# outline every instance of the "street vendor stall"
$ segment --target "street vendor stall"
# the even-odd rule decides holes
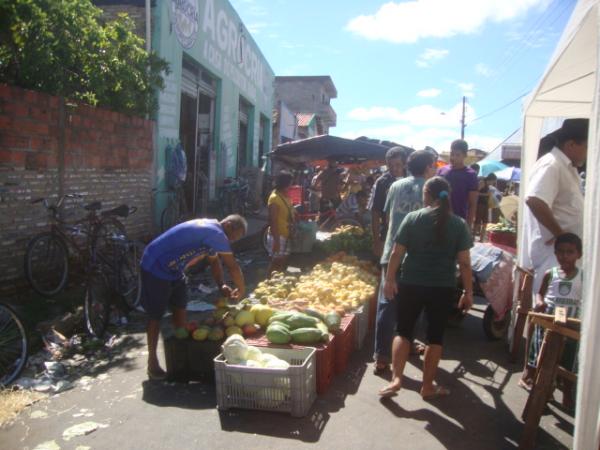
[[[555,117],[570,118],[585,117],[590,118],[586,180],[586,186],[595,188],[586,190],[584,212],[584,250],[582,267],[585,272],[583,291],[582,337],[579,355],[579,375],[575,424],[574,445],[575,450],[597,449],[600,441],[600,385],[597,381],[600,377],[597,346],[600,339],[600,253],[600,191],[597,187],[600,168],[600,156],[597,130],[600,122],[597,73],[598,69],[600,14],[599,0],[579,0],[564,31],[548,67],[538,86],[530,96],[525,108],[521,184],[521,192],[526,192],[528,180],[537,155],[544,119]],[[519,265],[526,267],[528,262],[526,252],[528,239],[519,226]],[[519,217],[525,207],[524,198],[520,198]]]

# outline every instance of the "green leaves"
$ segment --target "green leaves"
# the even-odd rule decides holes
[[[104,23],[101,16],[101,10],[92,5],[89,0],[0,0],[0,81],[61,96],[133,115],[153,114],[157,107],[156,90],[164,87],[162,72],[169,73],[168,63],[153,52],[148,54],[145,49],[144,41],[134,33],[134,22],[123,13],[114,21]]]

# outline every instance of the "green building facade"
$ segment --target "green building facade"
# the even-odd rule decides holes
[[[155,166],[156,183],[155,218],[157,224],[171,194],[166,179],[170,150],[180,141],[186,153],[188,170],[184,188],[184,196],[188,209],[196,216],[205,215],[209,206],[218,202],[220,188],[225,178],[238,176],[250,168],[259,166],[271,145],[271,120],[273,104],[274,73],[236,12],[227,0],[158,0],[153,8],[152,29],[152,48],[170,64],[171,72],[165,79],[165,89],[158,94],[159,108],[157,116]]]

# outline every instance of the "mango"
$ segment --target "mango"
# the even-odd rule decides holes
[[[254,314],[250,311],[246,310],[241,310],[237,315],[235,319],[235,323],[238,327],[242,327],[246,325],[249,325],[254,324],[255,320]]]
[[[221,340],[225,337],[223,329],[220,327],[213,327],[208,335],[208,340],[213,341],[217,341]]]
[[[193,332],[192,337],[194,340],[198,341],[202,341],[206,340],[211,330],[212,329],[206,326],[201,326]]]
[[[258,304],[251,307],[251,311],[254,315],[254,319],[257,324],[264,328],[268,325],[269,318],[275,313],[268,305]]]
[[[234,325],[226,328],[225,333],[228,337],[234,334],[242,335],[243,333],[242,329]]]
[[[189,335],[189,334],[188,330],[184,327],[178,327],[174,329],[174,334],[177,339],[186,339]]]

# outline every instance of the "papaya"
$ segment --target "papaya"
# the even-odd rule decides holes
[[[300,328],[314,328],[319,321],[319,319],[300,313],[293,313],[293,314],[284,320],[284,321],[292,330]]]
[[[296,329],[290,332],[292,342],[299,344],[316,344],[322,341],[323,335],[320,329],[314,328],[305,328]]]
[[[267,323],[270,325],[272,323],[277,321],[278,322],[284,322],[287,318],[293,314],[292,312],[278,312],[273,315],[269,318]]]
[[[293,339],[290,333],[282,327],[276,326],[268,326],[266,333],[267,338],[271,343],[276,344],[286,344],[288,343]]]
[[[324,321],[328,328],[330,332],[336,332],[340,330],[341,322],[341,318],[339,314],[334,311],[331,311],[325,315],[325,319]]]
[[[324,321],[324,315],[322,314],[318,311],[314,309],[308,308],[307,307],[304,311],[304,314],[314,317],[320,320],[320,321]]]

